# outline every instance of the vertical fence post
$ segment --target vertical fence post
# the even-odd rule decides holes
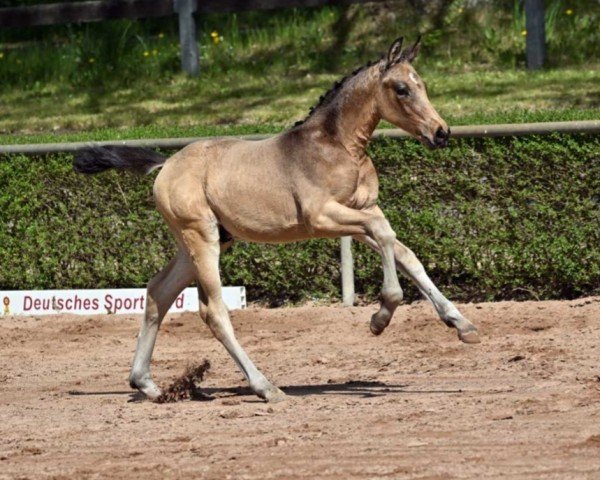
[[[178,13],[179,21],[179,30],[181,53],[181,61],[182,69],[191,76],[197,76],[200,70],[196,26],[194,13],[197,9],[197,0],[174,0],[174,10]]]
[[[353,259],[351,245],[352,240],[350,236],[341,237],[341,266],[342,288],[342,297],[344,306],[353,306],[355,298],[353,263]]]
[[[526,32],[526,48],[527,68],[531,70],[541,69],[545,61],[546,51],[545,40],[545,21],[544,4],[543,0],[525,0]]]

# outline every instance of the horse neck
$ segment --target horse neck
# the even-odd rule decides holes
[[[376,88],[379,81],[380,69],[375,65],[360,72],[343,84],[340,90],[332,101],[327,105],[315,116],[315,120],[321,123],[321,128],[342,145],[353,157],[362,158],[365,154],[365,150],[373,132],[381,118],[376,106]]]

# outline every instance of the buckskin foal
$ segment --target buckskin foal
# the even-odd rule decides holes
[[[130,384],[152,399],[162,394],[151,378],[150,362],[159,326],[169,307],[182,290],[195,280],[198,285],[201,317],[236,362],[256,394],[267,401],[281,400],[285,395],[257,369],[236,339],[221,293],[219,254],[237,239],[255,242],[288,242],[314,238],[328,238],[350,235],[380,253],[383,266],[383,283],[380,308],[371,318],[370,329],[376,336],[383,332],[403,297],[396,268],[416,284],[424,296],[429,299],[446,325],[456,328],[459,338],[466,343],[480,342],[477,330],[434,285],[413,252],[399,241],[377,204],[378,180],[374,165],[366,153],[366,146],[377,124],[382,118],[403,129],[431,148],[447,147],[450,130],[429,102],[425,85],[411,64],[419,50],[419,41],[403,51],[401,38],[393,43],[384,58],[358,70],[338,83],[320,99],[307,118],[289,130],[266,140],[216,139],[192,143],[167,159],[150,150],[127,147],[92,147],[81,150],[74,161],[75,171],[93,174],[111,168],[122,168],[144,173],[163,167],[153,184],[156,206],[168,224],[179,246],[178,254],[148,285],[146,309],[132,366]]]

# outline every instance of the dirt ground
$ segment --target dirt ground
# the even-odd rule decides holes
[[[253,308],[232,313],[239,339],[262,372],[289,395],[285,402],[267,405],[251,394],[235,365],[194,314],[172,315],[163,323],[152,367],[157,383],[167,385],[183,371],[187,363],[209,359],[213,365],[203,385],[213,400],[160,404],[132,401],[127,378],[140,316],[0,318],[0,478],[61,478],[352,479],[403,478],[432,479],[492,478],[527,479],[600,479],[600,297],[564,302],[508,302],[461,305],[460,309],[481,329],[483,343],[467,346],[439,321],[429,304],[417,303],[399,308],[390,326],[380,338],[369,334],[368,321],[376,307],[309,307],[266,310]]]

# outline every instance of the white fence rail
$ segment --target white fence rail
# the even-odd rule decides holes
[[[582,133],[595,134],[600,133],[600,120],[587,120],[583,121],[549,122],[514,124],[503,124],[458,126],[452,127],[452,138],[480,137],[493,137],[534,135],[545,135],[555,133]],[[91,142],[46,143],[32,144],[0,145],[0,154],[18,154],[37,155],[66,152],[73,152],[85,147],[96,145],[113,145],[168,149],[179,149],[193,142],[206,139],[211,137],[183,137],[181,138],[168,138],[133,140],[118,140]],[[379,129],[374,132],[374,137],[406,138],[410,135],[400,129]],[[273,136],[267,134],[239,135],[235,137],[253,140],[265,139]]]

